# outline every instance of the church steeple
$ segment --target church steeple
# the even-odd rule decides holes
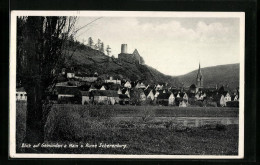
[[[199,62],[199,67],[197,75],[197,86],[198,88],[202,88],[203,86],[203,78],[201,70],[200,64]]]

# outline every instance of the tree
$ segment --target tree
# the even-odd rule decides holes
[[[131,92],[130,93],[130,102],[134,105],[140,105],[142,103],[141,94],[141,90],[137,89],[138,88],[133,88]]]
[[[102,51],[100,52],[104,53],[104,43],[102,42],[101,41],[99,51]]]
[[[93,41],[92,37],[89,37],[88,42],[88,46],[92,47],[93,45]]]
[[[45,123],[43,107],[43,101],[46,97],[48,89],[51,89],[55,84],[59,69],[64,66],[66,49],[72,46],[72,41],[75,34],[74,28],[77,18],[75,17],[46,17],[31,16],[27,17],[19,17],[17,21],[17,79],[24,87],[27,93],[27,108],[26,133],[25,140],[26,142],[37,143],[44,141],[44,125]]]

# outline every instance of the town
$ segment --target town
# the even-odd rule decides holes
[[[199,63],[197,77],[194,77],[196,84],[192,84],[188,87],[180,86],[181,87],[170,86],[166,83],[156,84],[146,84],[139,80],[133,81],[124,79],[114,78],[112,75],[105,78],[99,76],[97,72],[90,74],[83,73],[73,67],[61,69],[54,88],[51,88],[48,92],[47,100],[48,100],[54,103],[63,104],[80,104],[84,105],[88,104],[101,105],[113,105],[117,104],[124,105],[148,105],[171,106],[187,107],[188,106],[204,106],[215,107],[219,106],[224,107],[239,107],[239,88],[231,90],[226,86],[204,87],[203,84],[204,79]],[[136,49],[135,49],[133,53],[127,53],[127,44],[121,44],[121,52],[118,56],[118,60],[122,60],[140,65],[144,65],[144,61]],[[27,97],[26,92],[23,87],[18,87],[16,94],[16,101],[26,101]],[[88,45],[90,48],[98,50],[100,46],[93,47],[91,38]],[[111,49],[108,46],[108,56]],[[102,45],[99,40],[98,45]]]

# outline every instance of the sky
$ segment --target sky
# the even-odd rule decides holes
[[[155,17],[102,17],[79,31],[76,36],[76,39],[81,42],[87,43],[89,37],[92,37],[95,43],[100,39],[104,42],[105,48],[108,44],[111,48],[111,54],[117,57],[121,50],[121,44],[127,44],[128,49],[128,53],[132,53],[135,48],[144,59],[146,64],[167,75],[175,76],[182,75],[197,69],[200,63],[202,68],[204,67],[235,63],[239,63],[240,48],[239,27],[239,18],[193,18]],[[76,27],[77,28],[84,26],[99,17],[79,17]]]

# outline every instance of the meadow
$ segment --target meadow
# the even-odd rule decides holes
[[[197,127],[192,127],[186,126],[181,123],[176,123],[177,117],[227,117],[238,118],[238,108],[202,107],[189,107],[183,108],[175,107],[153,106],[119,106],[121,105],[112,106],[66,105],[54,105],[48,115],[45,127],[45,143],[80,144],[78,145],[93,144],[100,145],[100,143],[107,144],[119,144],[126,145],[126,148],[104,148],[100,147],[94,148],[70,148],[64,149],[42,148],[34,151],[44,153],[78,153],[101,154],[159,154],[190,155],[236,155],[238,152],[238,124],[225,125],[219,124],[207,124]],[[24,151],[20,148],[25,131],[25,121],[26,104],[17,104],[17,152],[22,152]],[[168,120],[160,121],[155,119],[163,116]],[[124,119],[131,117],[130,121]]]

